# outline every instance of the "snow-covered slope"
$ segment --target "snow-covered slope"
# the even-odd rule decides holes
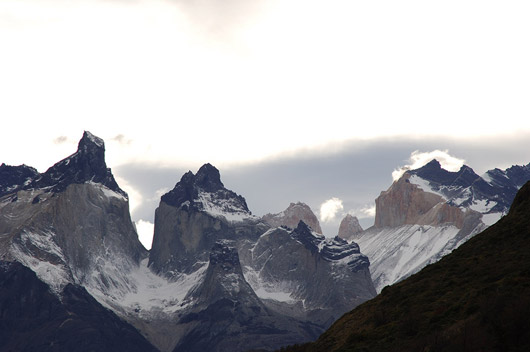
[[[530,179],[530,164],[522,167],[515,166],[504,171],[496,169],[487,172],[484,177],[479,177],[469,166],[462,166],[458,172],[452,172],[442,169],[439,161],[434,160],[419,169],[408,171],[376,199],[376,217],[374,226],[354,237],[355,241],[360,245],[362,252],[370,258],[372,277],[378,292],[384,287],[410,276],[428,264],[437,261],[470,238],[498,220],[508,211],[517,189],[526,181]]]
[[[451,225],[440,226],[418,225],[404,225],[402,226],[382,229],[370,228],[361,237],[356,240],[364,253],[370,258],[371,266],[371,275],[378,292],[385,287],[401,280],[417,272],[427,265],[438,260],[466,241],[471,237],[485,228],[484,226],[478,226],[471,233],[464,235],[458,227]]]

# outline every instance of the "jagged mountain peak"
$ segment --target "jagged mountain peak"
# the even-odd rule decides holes
[[[358,218],[348,213],[342,220],[339,226],[338,237],[346,240],[350,240],[354,239],[356,235],[362,233],[363,229],[359,223]]]
[[[226,189],[221,181],[219,170],[212,165],[208,163],[202,166],[195,175],[190,171],[184,174],[181,179],[172,190],[162,196],[161,201],[171,206],[178,207],[185,205],[190,208],[201,211],[205,211],[216,217],[223,216],[228,220],[234,217],[238,218],[247,217],[251,215],[245,200],[243,197],[230,190]]]
[[[480,178],[480,176],[476,174],[472,168],[466,165],[462,165],[458,171],[454,172],[449,171],[443,168],[438,160],[434,159],[424,166],[417,169],[407,171],[406,173],[410,175],[415,175],[431,182],[447,185],[469,186],[471,183]]]
[[[78,144],[78,149],[75,153],[52,166],[31,185],[34,188],[38,188],[51,187],[52,191],[57,192],[64,191],[69,184],[79,184],[88,182],[99,183],[120,194],[127,198],[127,193],[120,189],[105,161],[105,148],[103,140],[86,130]]]
[[[197,186],[205,191],[210,192],[215,192],[223,188],[224,188],[224,184],[221,182],[220,173],[218,169],[209,163],[206,163],[199,169],[195,178],[195,182],[196,186]]]
[[[0,167],[0,196],[21,190],[32,189],[45,189],[46,192],[62,192],[71,184],[81,184],[89,182],[98,183],[128,199],[127,193],[120,189],[105,161],[105,150],[104,141],[100,138],[85,130],[78,144],[78,148],[76,152],[68,157],[58,162],[51,167],[44,173],[38,173],[36,169],[25,165],[15,166],[10,166],[3,164]]]
[[[83,135],[81,139],[78,144],[78,150],[83,151],[87,150],[90,148],[99,149],[103,149],[104,151],[104,143],[103,139],[100,138],[88,131],[84,131]]]
[[[275,214],[267,214],[262,217],[263,221],[273,227],[285,226],[291,228],[296,228],[301,220],[314,231],[322,235],[322,230],[318,219],[308,205],[302,202],[292,203],[282,212]]]
[[[0,166],[0,196],[11,193],[15,192],[19,189],[30,183],[33,179],[39,175],[38,171],[35,169],[26,165],[12,166],[2,163]]]

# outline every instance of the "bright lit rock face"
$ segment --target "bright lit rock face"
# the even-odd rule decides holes
[[[284,226],[295,229],[298,225],[299,221],[302,221],[308,225],[314,231],[322,235],[322,230],[318,219],[309,206],[304,203],[299,202],[297,203],[290,203],[287,209],[277,214],[267,214],[263,217],[263,221],[270,225],[272,227],[277,227]]]

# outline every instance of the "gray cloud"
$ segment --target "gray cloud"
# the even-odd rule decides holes
[[[253,164],[246,164],[220,169],[222,179],[226,187],[244,196],[251,210],[258,216],[270,212],[275,213],[284,209],[292,202],[301,201],[307,203],[317,214],[321,204],[332,197],[338,197],[343,201],[344,213],[357,211],[372,206],[376,197],[392,184],[392,171],[408,163],[412,151],[429,151],[437,149],[448,149],[451,155],[461,158],[479,174],[496,167],[505,168],[515,164],[525,164],[530,162],[530,135],[523,135],[507,138],[492,138],[459,140],[447,138],[411,139],[404,138],[345,143],[339,150],[322,151],[318,153],[304,152]],[[151,165],[129,164],[116,168],[116,174],[124,178],[140,192],[146,201],[136,209],[133,218],[153,221],[154,211],[160,201],[155,192],[161,189],[171,189],[188,170],[184,168],[162,168]],[[328,236],[335,235],[341,219],[337,217],[335,221],[322,224],[323,231]],[[373,218],[359,219],[365,229],[373,224]]]
[[[120,143],[118,144],[128,145],[132,143],[132,139],[129,139],[124,136],[126,135],[120,134],[117,135],[110,140]]]

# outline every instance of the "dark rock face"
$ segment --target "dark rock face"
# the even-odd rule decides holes
[[[368,258],[360,253],[359,248],[356,243],[348,243],[340,238],[328,239],[310,230],[308,226],[301,222],[295,230],[283,228],[273,229],[262,235],[252,250],[253,262],[249,264],[257,275],[256,279],[265,291],[269,291],[273,297],[276,290],[288,291],[293,301],[274,305],[277,309],[281,310],[286,314],[303,317],[326,327],[351,307],[359,304],[375,296],[376,292],[370,277]],[[301,312],[294,308],[289,309],[285,307],[303,301],[304,308]]]
[[[201,203],[195,202],[199,199],[199,192],[214,193],[216,199],[221,204],[223,200],[231,202],[234,208],[226,207],[227,211],[236,210],[249,212],[245,199],[234,192],[226,189],[221,181],[219,170],[210,164],[204,164],[198,171],[195,176],[191,171],[182,176],[181,180],[176,185],[174,189],[162,196],[161,201],[172,206],[179,207],[186,202],[190,202],[190,207],[197,207],[198,210],[203,210]]]
[[[3,163],[0,166],[0,198],[4,195],[14,193],[25,185],[31,182],[39,174],[37,170],[31,167],[25,165],[15,166],[10,166]]]
[[[257,349],[274,349],[290,343],[298,343],[316,338],[321,330],[316,326],[310,323],[303,323],[278,314],[269,310],[256,295],[244,278],[236,248],[230,246],[226,240],[215,244],[211,251],[209,264],[205,277],[201,284],[190,292],[187,298],[193,305],[192,310],[181,318],[178,323],[181,328],[186,331],[174,350],[175,352],[212,351],[245,351]]]
[[[119,188],[109,168],[107,168],[105,161],[105,149],[103,140],[93,135],[89,132],[85,131],[82,138],[79,143],[77,152],[56,164],[50,168],[36,180],[31,186],[37,188],[52,187],[52,192],[63,192],[69,184],[81,184],[87,182],[99,183],[120,194],[127,197],[127,194]]]
[[[80,286],[66,285],[60,299],[50,292],[48,286],[37,278],[34,272],[19,263],[13,262],[0,262],[0,350],[5,351],[116,351],[120,350],[135,351],[158,351],[131,326],[118,318],[115,314],[103,307]]]

